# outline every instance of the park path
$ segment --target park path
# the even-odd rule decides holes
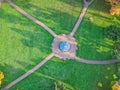
[[[19,82],[33,73],[37,70],[42,66],[55,55],[53,53],[48,56],[37,65],[31,69],[21,76],[15,80],[13,81],[3,88],[0,90],[9,90],[9,88],[13,86]]]
[[[10,83],[5,87],[0,90],[7,90],[11,87],[18,83],[19,82],[33,73],[37,70],[42,66],[54,56],[53,52],[52,54],[51,54],[47,57],[41,62],[37,65],[21,76],[12,82]],[[20,8],[10,0],[4,0],[6,1],[13,7],[18,11],[30,19],[37,24],[41,26],[46,30],[53,36],[56,37],[57,35],[47,26],[43,23],[32,16],[30,15],[26,12]],[[85,14],[89,5],[91,5],[94,0],[92,0],[89,2],[88,2],[85,0],[84,1],[84,6],[80,15],[77,22],[76,23],[71,33],[69,34],[73,37],[77,30],[81,22],[82,21]],[[80,62],[88,64],[111,64],[120,62],[120,60],[107,60],[103,61],[93,60],[88,60],[80,58],[76,56],[75,55],[74,59]]]
[[[89,2],[88,2],[85,0],[84,1],[84,6],[78,19],[71,33],[69,34],[72,36],[74,36],[76,32],[77,31],[80,24],[84,17],[89,5],[91,5],[94,0],[92,0]]]
[[[46,30],[53,36],[56,37],[57,36],[55,32],[54,32],[47,26],[43,23],[37,19],[30,15],[18,6],[10,0],[4,0],[6,1],[13,7],[22,14],[26,16],[26,17],[30,19],[37,24],[41,26]]]
[[[3,0],[0,0],[0,7],[1,7]]]
[[[80,62],[88,64],[110,64],[119,63],[120,61],[120,60],[106,60],[102,61],[98,60],[88,60],[80,58],[75,56],[74,59]]]

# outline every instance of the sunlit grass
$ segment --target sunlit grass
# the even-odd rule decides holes
[[[53,38],[51,35],[42,28],[31,21],[24,16],[17,12],[14,8],[10,7],[7,3],[3,3],[2,7],[0,10],[0,48],[0,68],[5,74],[5,79],[3,85],[4,86],[10,82],[18,77],[25,72],[30,69],[38,63],[44,58],[52,52],[51,45]],[[117,73],[115,65],[89,65],[77,62],[73,60],[67,61],[61,61],[57,58],[52,58],[48,63],[31,75],[10,89],[13,90],[19,89],[22,90],[54,90],[55,86],[55,83],[60,81],[64,84],[68,85],[68,87],[72,87],[75,90],[111,90],[111,81],[114,80],[113,75]],[[111,50],[114,43],[110,39],[106,38],[103,32],[103,28],[113,23],[112,19],[113,17],[108,14],[107,9],[102,0],[99,4],[97,0],[89,7],[88,11],[75,36],[76,40],[78,43],[78,47],[77,56],[87,59],[97,59],[99,60],[110,59],[112,58],[111,54]],[[15,3],[30,14],[43,22],[51,28],[52,28],[55,33],[60,34],[64,34],[62,33],[68,34],[71,32],[74,25],[77,19],[82,8],[82,2],[78,0],[75,1],[71,0],[49,0],[51,1],[46,0],[42,1],[34,0],[14,0]],[[102,88],[98,88],[98,82],[102,82],[103,86]],[[93,22],[89,22],[89,17],[93,17]],[[103,5],[102,8],[97,4]]]

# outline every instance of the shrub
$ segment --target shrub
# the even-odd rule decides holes
[[[113,56],[118,59],[120,59],[120,42],[116,43],[114,48],[112,52]]]
[[[115,58],[120,59],[120,28],[117,24],[115,25],[111,25],[106,28],[105,28],[104,32],[107,38],[108,38],[114,41],[115,45],[114,43],[114,47],[112,51],[112,54]]]
[[[106,28],[104,30],[105,35],[110,39],[116,42],[118,42],[120,39],[120,27],[117,25],[111,25]]]

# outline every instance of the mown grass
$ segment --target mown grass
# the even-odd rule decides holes
[[[5,74],[5,79],[3,82],[3,86],[7,85],[10,82],[33,67],[38,63],[44,58],[51,53],[51,45],[53,38],[51,35],[42,28],[31,21],[24,16],[19,13],[13,8],[6,3],[3,3],[2,8],[0,8],[0,46],[0,68]],[[111,81],[114,81],[113,74],[117,74],[117,68],[116,64],[114,65],[90,65],[77,62],[73,60],[67,61],[61,61],[57,58],[53,58],[45,65],[40,69],[36,71],[36,72],[25,79],[10,89],[13,90],[55,90],[55,82],[60,82],[64,84],[64,85],[72,90],[111,90]],[[84,19],[75,35],[76,40],[78,43],[78,47],[77,56],[88,59],[98,59],[96,60],[112,59],[111,52],[114,42],[107,38],[105,36],[103,32],[103,28],[108,26],[114,22],[115,17],[108,15],[108,6],[106,6],[103,0],[100,1],[96,0],[89,8]],[[63,33],[68,34],[71,32],[74,25],[77,19],[82,8],[82,1],[76,0],[77,1],[71,0],[49,0],[51,1],[46,0],[42,1],[34,0],[14,0],[15,3],[26,11],[30,14],[43,22],[56,32],[54,33],[61,34]],[[98,87],[98,82],[101,82],[103,85],[103,87]],[[89,19],[91,17],[93,18],[93,22],[90,22]]]

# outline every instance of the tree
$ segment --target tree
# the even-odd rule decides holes
[[[0,87],[2,83],[2,79],[4,79],[4,75],[3,72],[0,71]]]
[[[115,58],[116,57],[118,59],[120,59],[120,42],[118,42],[115,46],[112,52]]]
[[[120,79],[118,82],[114,82],[116,83],[112,86],[112,90],[120,90]]]
[[[110,13],[111,15],[115,15],[119,16],[120,14],[120,6],[112,6],[110,10]]]
[[[112,54],[115,58],[120,59],[120,26],[116,24],[117,25],[111,25],[104,29],[104,32],[107,38],[112,39],[110,40],[114,41],[115,45],[114,43],[114,47],[112,51]]]
[[[111,15],[118,15],[119,17],[120,13],[120,0],[105,0],[105,1],[110,3],[111,7],[110,12]]]
[[[118,24],[114,24],[112,25],[111,25],[104,29],[104,32],[107,37],[112,40],[116,42],[119,42],[120,36],[120,28]]]

